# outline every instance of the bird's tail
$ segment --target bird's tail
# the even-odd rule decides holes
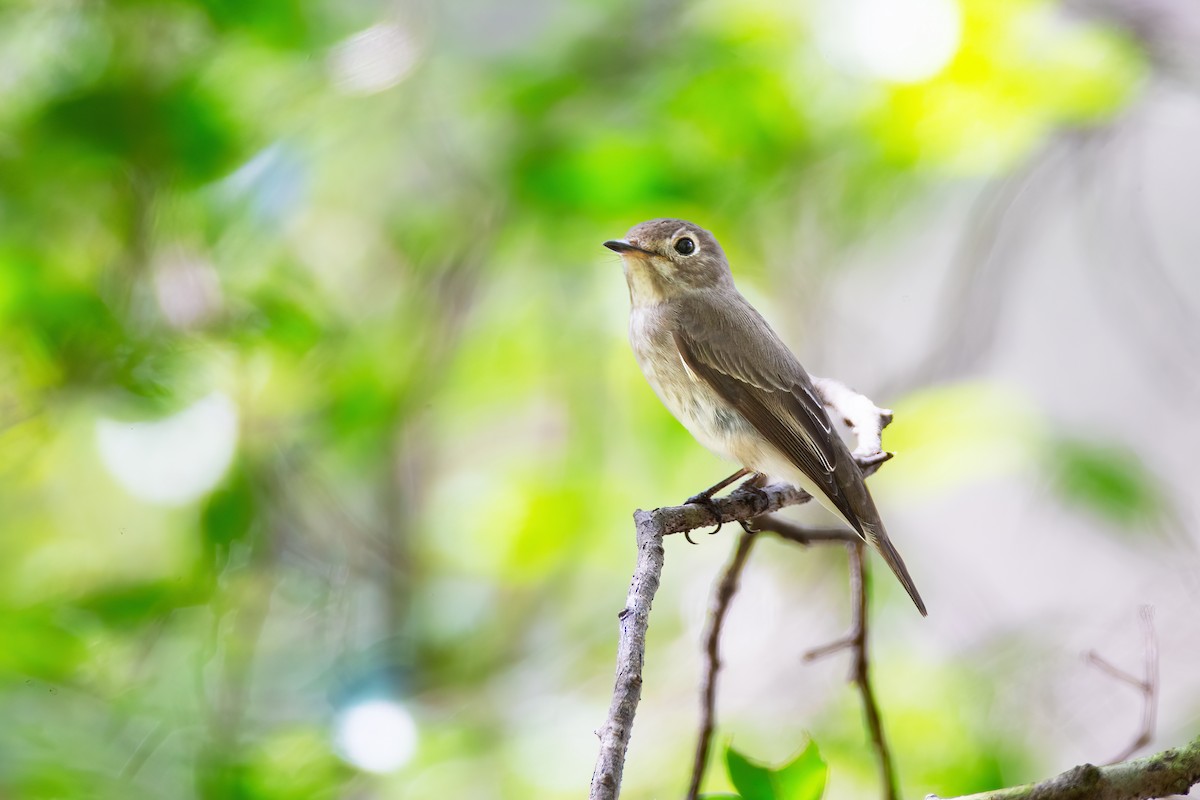
[[[920,595],[899,553],[890,541],[882,525],[863,524],[862,530],[867,540],[880,554],[891,569],[918,609],[922,616],[927,616],[926,608]]]

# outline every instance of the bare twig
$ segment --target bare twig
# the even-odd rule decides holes
[[[664,536],[711,526],[718,522],[727,523],[743,519],[752,520],[783,508],[807,502],[812,499],[808,493],[789,484],[777,483],[756,491],[739,489],[722,498],[714,498],[716,514],[712,513],[707,507],[696,504],[659,508],[647,513],[652,517],[652,522]]]
[[[720,667],[719,645],[721,630],[733,597],[738,588],[740,576],[752,546],[758,537],[754,534],[744,530],[737,542],[733,555],[722,573],[713,596],[706,633],[706,657],[702,679],[701,702],[701,726],[696,748],[690,784],[687,796],[688,800],[696,800],[707,763],[715,721],[716,678]]]
[[[1075,767],[1055,777],[1039,783],[990,791],[954,798],[941,799],[929,794],[925,800],[1146,800],[1186,794],[1192,786],[1200,782],[1200,736],[1184,746],[1164,751],[1151,756],[1102,767],[1086,764]]]
[[[132,780],[147,760],[166,739],[171,732],[170,724],[164,719],[160,719],[146,735],[125,764],[120,773],[120,778],[124,780]]]
[[[864,712],[879,766],[883,795],[888,800],[898,800],[897,781],[892,760],[883,730],[880,714],[869,675],[868,634],[867,566],[864,545],[860,542],[850,546],[850,569],[854,619],[852,635],[854,642],[853,679],[859,690],[863,702]]]
[[[789,541],[805,546],[815,543],[828,542],[839,542],[850,543],[861,540],[855,532],[847,528],[811,528],[796,524],[778,515],[768,514],[756,518],[751,521],[754,527],[763,532],[769,532]]]
[[[867,562],[864,544],[852,535],[848,539],[849,567],[852,603],[852,617],[851,630],[847,635],[827,644],[809,651],[804,655],[807,662],[848,649],[853,653],[851,677],[861,696],[868,729],[879,767],[884,800],[895,800],[899,797],[895,770],[882,725],[881,717],[869,673],[868,631]],[[794,536],[788,535],[789,540],[798,541]]]
[[[1089,651],[1087,659],[1090,663],[1117,680],[1131,685],[1145,691],[1145,683],[1129,673],[1117,667],[1102,657],[1095,651]],[[1123,759],[1115,759],[1119,761]]]
[[[1132,686],[1140,691],[1143,696],[1143,709],[1141,723],[1137,737],[1124,750],[1109,763],[1117,763],[1125,760],[1152,741],[1156,722],[1159,676],[1157,639],[1153,622],[1153,607],[1144,605],[1140,610],[1145,644],[1145,657],[1144,678],[1140,679],[1118,668],[1094,651],[1088,653],[1088,661],[1116,679]]]
[[[652,602],[659,585],[665,557],[662,541],[663,527],[655,512],[639,511],[634,514],[637,534],[638,556],[625,607],[618,616],[621,626],[618,648],[616,680],[607,720],[597,733],[601,741],[601,748],[592,779],[590,795],[591,800],[615,800],[619,795],[625,757],[641,692],[646,636]]]
[[[886,779],[892,774],[890,759],[879,723],[879,717],[866,673],[865,589],[862,579],[864,552],[861,540],[854,532],[844,528],[805,528],[776,515],[766,514],[753,519],[756,532],[772,533],[784,539],[806,546],[815,542],[850,542],[851,558],[851,581],[856,601],[854,617],[856,633],[833,644],[838,649],[854,646],[858,655],[855,676],[863,690],[868,707],[868,718],[874,720],[871,731],[883,764]],[[701,691],[701,724],[687,798],[693,800],[697,797],[708,759],[715,722],[716,677],[720,667],[719,645],[721,630],[755,536],[744,531],[737,544],[734,553],[718,580],[711,607],[705,635],[705,663]],[[872,472],[878,468],[880,461],[867,468]],[[886,780],[888,787],[894,785],[894,781]]]

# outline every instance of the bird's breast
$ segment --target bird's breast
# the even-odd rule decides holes
[[[719,456],[736,461],[739,441],[750,428],[745,419],[687,367],[679,352],[669,326],[655,311],[635,308],[630,319],[630,341],[637,361],[648,382],[663,404],[698,441]]]

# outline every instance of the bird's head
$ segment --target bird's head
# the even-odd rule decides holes
[[[724,253],[717,241],[709,232],[691,223],[676,219],[656,219],[641,223],[631,228],[623,239],[606,241],[604,246],[622,255],[632,302],[636,305],[652,305],[691,291],[715,287],[732,281],[729,266]]]

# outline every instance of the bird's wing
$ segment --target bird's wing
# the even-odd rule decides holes
[[[865,492],[860,472],[836,433],[802,366],[756,311],[739,296],[737,303],[709,303],[699,299],[680,305],[673,338],[685,365],[739,412],[763,436],[823,491],[831,502],[861,535],[863,519],[857,495]]]
[[[738,294],[732,303],[727,297],[709,298],[700,295],[676,304],[676,325],[672,333],[681,358],[689,370],[735,408],[766,439],[807,476],[864,540],[876,547],[922,614],[926,614],[925,606],[900,555],[890,541],[858,467],[833,427],[802,366],[756,311]]]

